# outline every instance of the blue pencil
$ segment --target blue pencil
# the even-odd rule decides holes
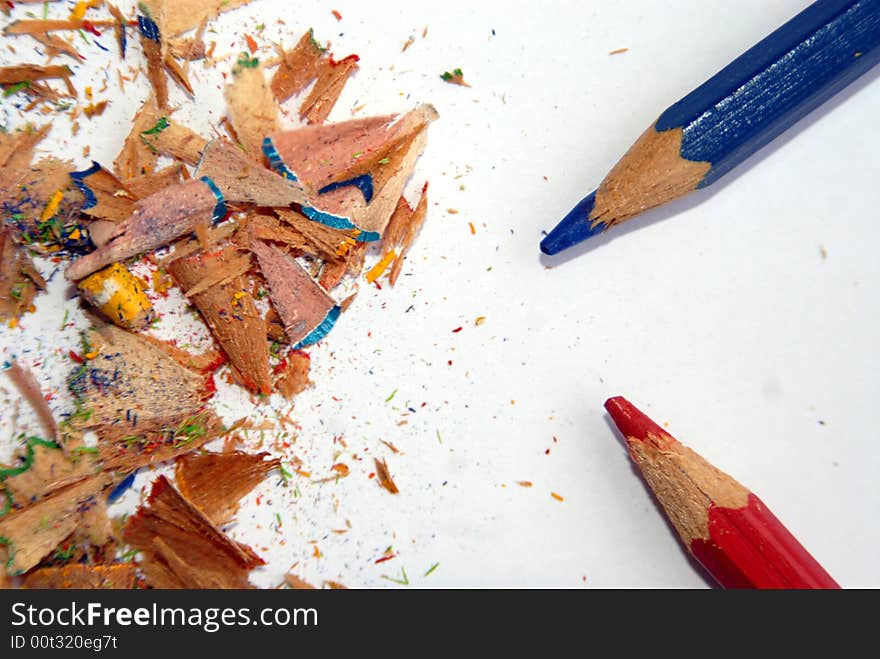
[[[581,201],[541,242],[541,251],[553,255],[630,218],[714,182],[880,61],[880,0],[819,0],[732,62],[705,83],[664,111],[619,161],[594,192]]]

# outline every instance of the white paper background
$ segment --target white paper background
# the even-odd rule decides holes
[[[880,544],[876,407],[878,396],[878,259],[876,251],[880,83],[873,72],[712,189],[636,220],[558,260],[539,257],[540,236],[593,188],[627,147],[662,110],[809,3],[803,1],[549,2],[285,2],[266,0],[215,21],[216,56],[242,51],[245,31],[258,39],[267,58],[271,39],[291,47],[308,26],[340,56],[356,51],[362,62],[331,118],[406,110],[417,102],[433,102],[440,112],[416,178],[430,180],[430,214],[396,289],[362,286],[358,299],[326,341],[312,352],[316,386],[295,400],[296,444],[282,453],[299,457],[313,476],[285,489],[274,477],[247,501],[231,534],[253,545],[270,563],[253,580],[269,587],[296,561],[295,573],[315,582],[330,578],[352,586],[385,587],[405,569],[413,586],[699,587],[708,583],[688,560],[633,469],[601,405],[607,397],[622,393],[682,440],[756,491],[843,586],[880,586],[875,547]],[[47,146],[86,167],[81,145],[90,143],[93,159],[110,164],[146,91],[145,77],[118,91],[116,47],[110,35],[99,40],[111,53],[81,44],[89,62],[77,69],[80,90],[91,75],[96,99],[110,98],[109,112],[92,122],[83,118],[78,138],[59,121]],[[3,360],[16,356],[33,365],[59,413],[70,409],[62,388],[76,329],[60,330],[65,289],[57,273],[53,290],[17,330],[0,330]],[[195,105],[173,88],[179,118],[207,134],[223,115],[221,64],[210,72],[194,65],[200,84]],[[386,456],[402,493],[393,497],[367,478],[374,455]],[[229,421],[252,409],[247,396],[224,387],[219,409]],[[13,428],[14,392],[4,395],[2,444],[30,422],[24,410]],[[35,59],[25,38],[0,56],[3,63]],[[316,484],[338,460],[350,465],[353,474],[337,483]],[[445,85],[438,74],[460,66],[472,88]],[[21,124],[10,100],[2,101],[5,124]],[[393,456],[378,440],[391,441],[405,453]],[[376,566],[388,545],[400,555]],[[135,44],[126,64],[142,61]],[[155,476],[140,474],[139,488]],[[160,331],[177,326],[169,316]]]

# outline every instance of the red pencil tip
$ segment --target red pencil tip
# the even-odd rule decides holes
[[[659,437],[669,435],[665,431],[622,396],[618,396],[608,399],[605,403],[605,407],[618,429],[626,438],[641,441],[646,440],[649,434]]]

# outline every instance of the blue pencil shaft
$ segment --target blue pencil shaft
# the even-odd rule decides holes
[[[597,189],[578,204],[540,244],[543,252],[553,255],[647,209],[713,183],[770,141],[880,62],[880,0],[818,0],[693,91],[667,109],[616,166]],[[642,194],[641,190],[669,190],[667,197]],[[671,135],[670,131],[680,131],[673,141],[651,140],[657,136]],[[658,150],[673,144],[677,152],[665,155]],[[688,181],[675,179],[688,172]]]
[[[880,61],[880,0],[819,0],[735,60],[706,82],[666,110],[656,122],[655,129],[660,131],[681,127],[684,132],[681,155],[688,160],[710,162],[713,166],[698,187],[709,185],[870,69]]]

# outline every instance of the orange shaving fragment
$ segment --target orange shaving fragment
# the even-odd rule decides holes
[[[476,232],[474,224],[472,222],[468,222],[471,234],[475,236]]]
[[[103,100],[97,103],[91,103],[83,109],[83,113],[90,119],[95,116],[100,116],[105,110],[109,102],[107,100]]]
[[[351,248],[357,245],[357,241],[353,238],[349,238],[347,237],[340,243],[336,250],[337,256],[345,256],[349,252]]]
[[[379,480],[379,484],[388,491],[393,494],[398,494],[399,490],[391,476],[387,463],[384,459],[380,461],[378,458],[374,458],[374,463],[376,470],[376,474]]]
[[[551,492],[551,496],[556,500],[561,502],[564,501],[564,497],[554,492]]]
[[[45,222],[53,217],[56,213],[63,198],[63,192],[60,190],[56,190],[50,198],[40,217],[41,222]]]
[[[158,294],[164,296],[173,285],[173,281],[169,275],[163,271],[157,270],[152,272],[151,278],[152,280],[152,289]]]
[[[372,267],[367,273],[365,277],[369,283],[374,283],[385,271],[391,263],[397,256],[395,250],[390,250],[383,256],[381,260]]]
[[[244,36],[247,43],[249,49],[252,54],[256,52],[258,47],[257,42],[249,34],[245,34]]]
[[[529,481],[517,481],[517,484],[522,487],[529,488],[533,486],[533,483]]]

